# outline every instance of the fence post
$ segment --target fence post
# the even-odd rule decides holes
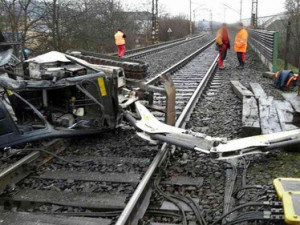
[[[277,68],[278,54],[278,48],[279,40],[279,36],[278,32],[274,32],[274,36],[273,49],[273,57],[272,68],[273,72],[277,73],[275,72],[277,72]]]

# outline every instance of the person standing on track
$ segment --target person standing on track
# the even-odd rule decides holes
[[[234,49],[234,50],[237,54],[237,57],[239,62],[239,66],[237,66],[237,69],[244,69],[244,67],[246,59],[246,55],[248,38],[248,33],[246,29],[244,28],[243,23],[239,23],[238,26],[238,31],[235,38]]]
[[[118,55],[119,57],[123,57],[125,54],[125,49],[126,39],[125,41],[126,36],[119,27],[118,30],[116,34],[114,35],[115,41],[115,43],[117,47],[118,51]]]
[[[227,50],[230,49],[230,42],[228,34],[228,29],[226,23],[223,23],[220,29],[218,30],[216,38],[216,42],[219,53],[218,66],[220,70],[224,70],[225,68],[223,64],[223,63],[225,59],[227,54]]]

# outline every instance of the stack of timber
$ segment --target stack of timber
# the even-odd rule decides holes
[[[282,95],[286,101],[287,101],[291,104],[293,109],[295,110],[294,115],[293,122],[296,124],[300,124],[300,95],[299,97],[297,93],[283,93]]]
[[[271,79],[275,79],[274,78],[275,73],[271,72],[267,71],[269,72],[264,72],[263,75],[263,77]]]
[[[261,133],[260,123],[259,119],[258,106],[255,98],[254,97],[253,93],[250,91],[245,87],[238,81],[231,81],[231,85],[235,94],[241,99],[243,103],[242,116],[242,135],[244,136],[248,136],[257,135]]]
[[[296,109],[288,100],[283,101],[275,100],[272,96],[268,96],[263,89],[258,83],[249,83],[250,91],[245,87],[238,81],[231,81],[231,83],[233,90],[239,98],[243,101],[242,122],[242,132],[244,136],[249,136],[259,134],[268,134],[288,130],[297,129],[298,127],[292,124],[295,122],[294,116]],[[299,106],[298,110],[300,115],[300,97],[299,100]]]

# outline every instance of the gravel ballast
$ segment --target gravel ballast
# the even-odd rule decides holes
[[[158,74],[164,70],[175,64],[181,60],[194,52],[198,49],[202,47],[214,38],[210,35],[207,35],[207,36],[179,45],[154,54],[148,55],[138,59],[140,60],[148,63],[149,65],[148,73],[149,73],[148,77],[152,77]]]

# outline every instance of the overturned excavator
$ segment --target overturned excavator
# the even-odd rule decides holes
[[[70,51],[66,54],[53,51],[21,62],[13,56],[12,44],[6,42],[1,33],[0,40],[0,149],[23,144],[34,141],[50,138],[62,138],[96,134],[117,128],[125,120],[135,127],[138,135],[144,139],[154,142],[160,141],[169,143],[184,148],[209,154],[216,159],[224,159],[268,152],[272,149],[300,143],[300,130],[296,130],[266,135],[255,136],[229,141],[223,138],[215,138],[202,134],[174,127],[175,117],[175,91],[172,81],[168,76],[162,77],[164,88],[146,85],[142,82],[143,74],[139,73],[130,75],[130,68],[140,68],[141,73],[146,65],[141,64],[137,61],[127,63],[128,74],[119,66],[97,65],[97,57],[87,59],[83,57],[81,52],[75,51]],[[167,124],[161,122],[148,110],[158,108],[153,105],[153,93],[158,92],[167,95],[167,104],[164,110]]]

